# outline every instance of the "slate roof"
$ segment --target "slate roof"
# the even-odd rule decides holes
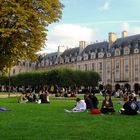
[[[114,47],[117,46],[122,46],[122,47],[126,45],[130,45],[128,44],[132,43],[130,44],[134,43],[138,42],[136,41],[140,42],[140,34],[136,34],[138,35],[128,36],[124,38],[119,38],[114,42],[112,46]]]
[[[64,51],[61,55],[61,57],[75,57],[78,53],[79,55],[79,47],[75,47],[77,48],[71,48]]]
[[[89,54],[89,53],[93,52],[97,52],[97,53],[102,51],[103,52],[105,53],[105,56],[107,56],[107,53],[111,53],[112,57],[115,53],[115,48],[118,48],[119,46],[122,56],[123,54],[123,47],[127,45],[131,44],[130,52],[133,52],[133,49],[136,48],[136,41],[137,43],[138,41],[139,45],[137,45],[137,46],[140,50],[140,38],[140,34],[136,34],[138,35],[128,36],[124,38],[119,38],[114,42],[110,48],[109,50],[109,43],[106,41],[96,43],[88,45],[89,46],[86,46],[82,52],[80,52],[80,47],[73,48],[67,49],[62,53],[61,54],[60,56],[64,58],[67,57],[72,58],[70,57],[75,57],[81,53],[81,54],[79,55],[83,55],[85,53]],[[53,62],[57,59],[58,55],[58,52],[54,52],[54,53],[47,54],[44,58],[44,59],[48,59],[48,60]]]
[[[53,62],[57,59],[58,55],[58,52],[53,52],[55,53],[50,53],[45,56],[44,57],[45,60],[48,60]]]
[[[82,54],[85,53],[93,52],[97,51],[98,52],[103,51],[107,51],[107,50],[109,46],[108,42],[104,42],[106,41],[102,42],[101,42],[88,45],[82,52]]]

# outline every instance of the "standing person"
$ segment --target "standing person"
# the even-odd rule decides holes
[[[76,101],[77,102],[76,107],[70,110],[64,109],[65,112],[82,112],[86,110],[86,105],[85,101],[80,99],[81,98],[77,98]]]
[[[110,114],[115,112],[113,105],[113,103],[111,99],[111,96],[110,95],[106,95],[105,98],[102,103],[101,112],[104,114]]]

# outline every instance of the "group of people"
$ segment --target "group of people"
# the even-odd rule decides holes
[[[76,103],[76,107],[75,107],[71,110],[64,109],[66,113],[67,112],[82,112],[89,109],[90,113],[95,114],[111,114],[115,113],[115,111],[113,103],[111,99],[111,96],[108,94],[106,94],[104,100],[103,99],[101,107],[99,110],[98,106],[99,102],[97,98],[94,94],[88,94],[88,93],[84,95],[84,100],[82,100],[79,98],[76,99],[77,105]],[[137,99],[134,93],[133,93],[128,96],[127,100],[124,100],[122,106],[123,104],[123,108],[121,108],[119,112],[121,113],[119,114],[134,115],[135,115],[139,113],[140,109],[140,101],[137,101]]]
[[[46,90],[42,90],[38,93],[40,94],[29,92],[31,91],[22,91],[22,93],[18,101],[20,103],[24,103],[31,102],[40,103],[38,104],[43,103],[50,103],[49,98],[49,92]]]
[[[82,100],[79,98],[76,99],[76,105],[73,109],[69,110],[65,109],[65,112],[82,112],[86,110],[88,110],[93,114],[110,114],[115,113],[115,111],[113,103],[111,99],[111,95],[108,93],[106,93],[104,97],[105,97],[103,101],[100,109],[98,107],[99,103],[98,99],[95,95],[95,94],[87,92],[84,96],[84,100]],[[123,101],[122,101],[118,103],[122,104],[122,107],[119,112],[122,114],[133,115],[135,115],[139,113],[140,111],[140,101],[137,101],[136,94],[133,92],[130,93],[132,94],[126,94],[128,93],[123,94]],[[33,93],[29,91],[23,91],[21,96],[18,101],[20,103],[34,102],[37,103],[50,103],[49,98],[49,93],[47,89],[43,89],[37,94],[38,93]]]
[[[105,100],[103,100],[101,109],[98,108],[99,101],[98,100],[96,96],[95,95],[95,94],[86,93],[84,96],[84,100],[82,100],[79,98],[76,99],[77,105],[76,103],[76,107],[75,107],[71,110],[64,109],[66,113],[67,112],[82,112],[86,110],[88,110],[93,114],[99,114],[104,113],[104,114],[108,113],[112,113],[116,111],[114,110],[113,106],[113,102],[111,100],[111,96],[107,95],[105,96]]]
[[[76,91],[74,90],[69,91],[57,92],[55,95],[55,97],[76,97]]]

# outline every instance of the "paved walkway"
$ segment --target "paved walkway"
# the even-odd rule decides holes
[[[0,98],[8,98],[9,97],[8,94],[9,93],[5,94],[0,93]],[[10,97],[14,97],[22,95],[18,93],[15,94],[13,93],[10,93]]]

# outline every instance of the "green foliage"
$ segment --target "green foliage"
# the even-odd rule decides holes
[[[46,40],[47,33],[47,29],[48,25],[59,20],[61,18],[63,5],[58,1],[60,0],[0,0],[0,54],[1,52],[0,59],[1,60],[0,67],[0,71],[2,71],[13,66],[14,65],[19,61],[22,59],[30,59],[32,60],[36,58],[36,52],[37,52],[43,47]]]
[[[58,69],[53,69],[46,71],[38,71],[27,73],[23,73],[18,75],[12,76],[11,77],[11,85],[47,85],[45,84],[50,85],[66,86],[76,86],[74,85],[81,86],[97,86],[98,82],[100,77],[98,76],[100,75],[93,71],[83,71],[75,70],[60,68]],[[0,80],[0,84],[2,83]]]
[[[6,76],[0,76],[0,85],[8,85],[8,77]]]

